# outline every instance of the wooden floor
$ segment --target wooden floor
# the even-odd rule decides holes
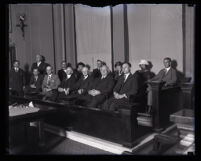
[[[10,148],[10,153],[13,154],[53,154],[76,155],[120,155],[126,152],[132,155],[185,155],[189,152],[194,151],[194,142],[190,145],[184,146],[181,141],[162,153],[158,154],[153,153],[153,143],[154,145],[153,138],[157,133],[152,132],[148,130],[142,136],[137,139],[137,145],[132,148],[126,148],[119,144],[114,143],[104,140],[90,136],[72,131],[65,131],[61,129],[47,125],[46,128],[46,150],[40,150],[36,144],[37,140],[37,132],[36,127],[33,126],[29,128],[29,140],[27,144],[21,144],[18,137],[18,143],[14,143],[15,144],[14,148]],[[162,132],[176,137],[177,135],[174,125]],[[24,138],[21,138],[22,143]],[[18,128],[18,134],[20,131]]]

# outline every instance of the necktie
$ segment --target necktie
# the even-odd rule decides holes
[[[126,75],[124,73],[124,83],[126,80]]]
[[[15,72],[18,72],[19,69],[16,67],[15,68]]]
[[[49,75],[47,81],[47,85],[50,85],[50,81],[51,75]]]
[[[35,84],[37,82],[37,78],[39,77],[35,77],[34,82]]]

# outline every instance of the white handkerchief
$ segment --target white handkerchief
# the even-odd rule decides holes
[[[34,107],[32,100],[29,104],[29,107]]]

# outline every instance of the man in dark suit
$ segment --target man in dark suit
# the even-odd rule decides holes
[[[122,63],[119,61],[115,63],[115,72],[114,70],[113,74],[115,80],[115,84],[116,83],[122,74]]]
[[[53,70],[51,66],[49,64],[46,68],[46,71],[47,73],[44,78],[42,86],[42,93],[44,96],[43,95],[43,100],[48,100],[55,101],[57,97],[58,92],[57,91],[59,84],[60,86],[60,81],[57,75],[53,74]]]
[[[65,98],[65,102],[66,102],[77,104],[79,105],[80,103],[80,98],[83,98],[81,97],[87,95],[87,91],[88,91],[91,80],[91,76],[89,76],[89,68],[88,66],[84,66],[82,69],[82,75],[80,79],[76,82],[75,87],[74,85],[70,86],[74,88],[71,88],[71,93],[66,96]]]
[[[9,75],[9,88],[10,92],[12,95],[23,96],[24,93],[23,90],[25,87],[25,77],[24,72],[20,67],[20,62],[17,60],[15,60],[13,64],[13,68],[10,70]]]
[[[66,77],[66,74],[67,64],[65,60],[61,62],[61,67],[60,71],[59,69],[57,73],[60,80],[62,83],[63,79],[67,78]]]
[[[120,108],[124,108],[128,107],[129,103],[129,99],[131,96],[133,97],[137,95],[138,91],[138,75],[132,75],[130,71],[131,69],[131,64],[126,62],[124,64],[123,62],[122,68],[124,75],[121,76],[118,81],[113,90],[113,97],[109,98],[111,99],[106,100],[102,107],[105,110],[109,110],[114,111]]]
[[[101,75],[100,69],[103,64],[101,63],[104,63],[100,60],[97,60],[97,68],[93,70],[92,75],[93,78],[97,78],[102,76]]]
[[[74,69],[74,73],[77,79],[79,80],[81,78],[82,74],[82,68],[86,65],[82,62],[79,62],[77,65],[75,71]]]
[[[82,75],[81,77],[76,84],[75,88],[74,89],[74,93],[79,95],[83,95],[87,94],[87,90],[88,90],[90,84],[91,78],[89,75],[89,70],[90,70],[88,66],[84,66],[82,69]]]
[[[31,69],[31,71],[32,73],[34,68],[38,68],[39,69],[39,73],[42,75],[45,75],[46,73],[46,68],[48,64],[45,63],[42,58],[42,55],[37,54],[36,57],[36,62],[33,63]]]
[[[30,94],[34,94],[32,95],[38,94],[43,91],[42,90],[43,77],[40,73],[39,75],[39,71],[38,68],[34,68],[33,71],[33,73],[30,79],[29,85],[25,88],[25,93],[29,95]]]
[[[162,88],[164,88],[162,89],[172,87],[176,85],[177,85],[178,77],[177,79],[177,74],[176,70],[171,67],[171,58],[167,57],[163,59],[163,63],[165,67],[164,69],[160,70],[158,74],[154,77],[148,81],[148,83],[152,81],[162,82],[164,83]],[[148,109],[151,109],[152,103],[152,90],[150,85],[148,85],[148,105],[150,108]]]
[[[103,65],[100,69],[101,75],[102,76],[95,79],[96,80],[92,79],[89,86],[88,92],[85,96],[78,98],[82,101],[79,102],[82,102],[81,105],[85,105],[89,107],[92,107],[97,108],[97,106],[104,102],[109,96],[111,93],[114,85],[114,81],[112,76],[108,74],[109,72],[109,68],[105,65]]]
[[[68,96],[71,94],[75,87],[77,80],[76,76],[73,74],[73,70],[72,67],[69,66],[68,68],[67,66],[66,73],[67,74],[65,79],[62,80],[61,84],[58,89],[59,94],[58,97],[58,101],[63,100],[68,100]]]

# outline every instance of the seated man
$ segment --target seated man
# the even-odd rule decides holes
[[[71,92],[72,90],[71,94],[70,94],[65,97],[67,99],[65,100],[72,101],[71,103],[74,103],[79,105],[80,103],[80,102],[79,98],[87,94],[87,93],[91,79],[91,76],[89,76],[89,68],[88,66],[84,66],[82,69],[82,74],[83,74],[80,79],[79,79],[75,85],[75,86],[73,85],[72,87],[74,88],[71,88]]]
[[[74,69],[74,73],[77,79],[79,80],[81,78],[82,74],[82,68],[86,65],[82,62],[79,62],[77,65],[75,71]]]
[[[97,68],[93,70],[92,75],[93,78],[95,79],[101,76],[101,74],[100,69],[103,64],[104,63],[100,60],[97,60]]]
[[[77,80],[74,74],[73,75],[73,70],[71,66],[69,66],[68,68],[67,66],[66,73],[66,79],[63,79],[62,83],[61,81],[61,84],[58,89],[59,94],[58,96],[58,100],[68,100],[68,96],[71,94],[74,89],[75,85],[77,81]]]
[[[57,91],[59,84],[60,86],[60,81],[57,75],[53,74],[53,70],[51,66],[49,64],[46,68],[46,71],[47,73],[44,78],[42,86],[42,93],[44,96],[43,95],[43,100],[48,100],[55,101],[57,97],[58,92]]]
[[[89,85],[91,78],[89,75],[89,68],[88,66],[84,66],[82,69],[82,75],[81,77],[76,84],[75,88],[73,89],[75,90],[74,93],[80,95],[88,94],[87,93],[87,91],[89,87]]]
[[[24,95],[23,90],[25,87],[25,77],[24,72],[20,67],[20,62],[17,60],[15,60],[13,64],[13,68],[10,70],[9,75],[9,89],[12,95],[21,96],[23,96]]]
[[[122,63],[119,61],[115,63],[115,71],[113,73],[115,81],[117,82],[118,80],[122,75]]]
[[[41,92],[42,92],[43,74],[42,76],[39,72],[39,69],[38,68],[34,68],[33,71],[33,73],[30,79],[30,83],[29,84],[25,89],[24,92],[25,90],[25,94],[37,94]]]
[[[66,71],[67,65],[66,61],[62,61],[61,64],[61,69],[57,71],[59,72],[57,73],[60,80],[62,83],[62,80],[66,78]]]
[[[89,89],[87,94],[81,97],[79,97],[80,103],[80,105],[85,105],[85,106],[97,108],[97,106],[105,101],[111,93],[114,85],[114,81],[111,75],[108,74],[109,72],[108,66],[104,65],[100,68],[101,76],[101,77],[94,79],[93,78],[90,82]]]
[[[148,81],[148,83],[152,81],[164,82],[162,83],[164,83],[162,88],[166,88],[174,86],[177,84],[177,74],[176,70],[171,67],[171,58],[167,57],[163,59],[163,61],[165,68],[159,71],[159,73],[154,77]],[[150,84],[148,87],[148,101],[149,111],[147,112],[150,112],[152,104],[152,90]]]
[[[113,97],[105,101],[102,107],[105,110],[109,110],[114,111],[119,109],[120,108],[124,108],[128,106],[129,104],[129,100],[130,96],[131,96],[135,97],[133,96],[137,95],[138,89],[138,75],[132,75],[131,72],[131,64],[126,62],[122,64],[123,75],[124,73],[124,75],[120,77],[118,81],[113,90]]]

